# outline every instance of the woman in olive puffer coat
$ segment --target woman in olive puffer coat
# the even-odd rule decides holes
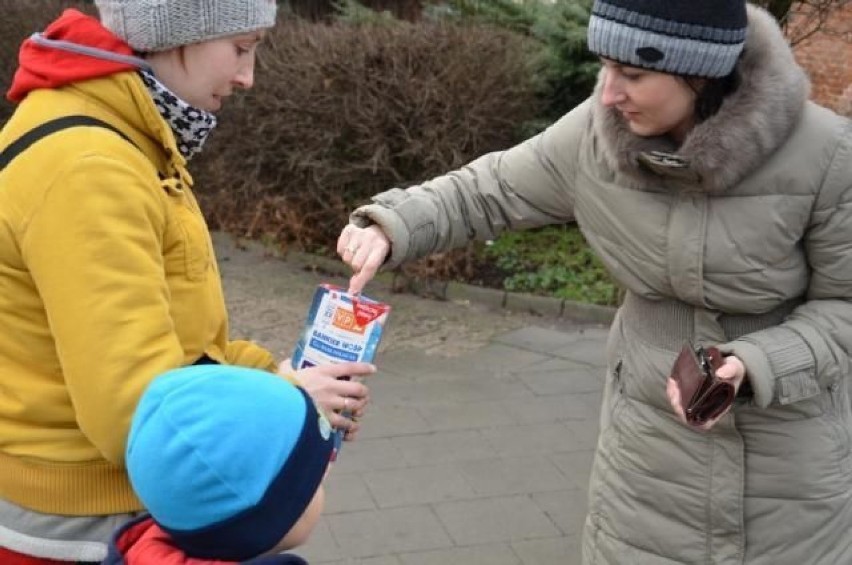
[[[594,94],[546,131],[507,151],[487,155],[458,170],[413,188],[387,190],[353,213],[338,242],[338,253],[355,269],[352,288],[358,291],[377,270],[479,239],[493,239],[503,231],[574,221],[626,293],[607,342],[608,371],[583,544],[585,564],[852,564],[852,418],[849,395],[852,346],[852,123],[808,101],[809,84],[774,20],[766,12],[737,0],[697,3],[642,0],[596,0],[589,28],[589,46],[604,64]],[[735,387],[733,408],[699,428],[685,423],[678,388],[669,377],[680,348],[687,342],[718,346],[725,357],[716,375]]]

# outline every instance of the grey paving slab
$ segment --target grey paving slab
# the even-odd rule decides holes
[[[518,541],[535,538],[552,537],[561,535],[558,529],[548,517],[532,500],[528,495],[519,495],[504,497],[492,497],[470,500],[446,502],[435,505],[435,511],[457,545],[496,543]]]
[[[460,430],[486,428],[504,425],[514,425],[519,423],[518,417],[510,412],[507,408],[507,403],[500,400],[494,400],[478,402],[455,402],[451,400],[440,403],[431,403],[418,409],[433,430]],[[530,397],[516,403],[523,404],[536,399]]]
[[[350,558],[337,561],[325,561],[319,562],[315,561],[311,561],[312,564],[317,565],[401,565],[401,562],[398,557],[392,555],[390,556],[385,556],[359,559],[355,558]]]
[[[292,551],[303,557],[311,563],[318,563],[338,561],[345,558],[346,556],[333,537],[329,528],[326,517],[322,517],[312,533],[310,538],[306,544]]]
[[[362,559],[357,561],[358,565],[397,565],[401,563],[401,562],[397,557],[393,556],[381,556],[383,557],[368,558]]]
[[[396,442],[397,438],[368,438],[360,437],[355,441],[343,443],[336,462],[332,470],[333,474],[357,473],[369,470],[398,468],[407,465],[403,452],[397,446]]]
[[[581,393],[601,391],[603,387],[603,370],[583,364],[562,359],[550,359],[517,374],[520,379],[528,386],[533,393],[540,395]]]
[[[548,355],[554,350],[575,342],[584,336],[579,332],[555,332],[535,326],[528,326],[502,334],[494,339],[494,343],[503,344],[512,347],[541,353]]]
[[[535,493],[531,495],[535,502],[557,526],[564,535],[580,537],[586,516],[587,498],[587,490],[573,489],[542,493]]]
[[[380,357],[382,370],[394,374],[414,379],[445,380],[453,380],[462,375],[466,377],[477,377],[498,378],[552,359],[550,356],[501,344],[495,343],[483,346],[474,352],[465,352],[459,355],[447,356],[435,351],[428,353],[421,349],[399,349],[382,353]]]
[[[381,556],[383,557],[366,558],[358,560],[353,561],[353,565],[357,562],[357,565],[399,565],[401,562],[397,557],[393,556]]]
[[[581,565],[581,554],[579,538],[567,537],[539,539],[512,543],[512,548],[521,558],[523,565]]]
[[[540,396],[527,400],[507,402],[504,403],[506,415],[502,423],[530,424],[576,420],[582,421],[597,418],[601,402],[601,394],[597,392],[580,394]]]
[[[422,550],[452,547],[452,540],[433,510],[430,506],[408,506],[410,507],[384,509],[380,511],[358,512],[328,515],[325,519],[338,546],[345,549],[347,557],[374,557]]]
[[[593,448],[597,439],[596,431],[589,430],[589,423],[585,421],[576,422],[572,421],[554,423],[525,425],[495,429],[483,430],[483,433],[495,447],[500,455],[507,458],[534,455],[547,455],[562,451],[574,451],[587,450]]]
[[[446,431],[392,439],[395,449],[401,453],[403,459],[408,466],[432,465],[437,463],[476,460],[496,457],[498,453],[494,446],[490,442],[479,430]]]
[[[572,343],[555,349],[551,352],[552,356],[588,364],[591,366],[602,368],[606,366],[606,345],[604,340],[599,339],[583,338]]]
[[[578,488],[582,490],[586,490],[588,485],[594,454],[594,450],[582,450],[580,451],[554,453],[549,456],[551,460],[570,481]]]
[[[419,349],[411,348],[404,348],[381,352],[377,358],[377,362],[381,369],[382,373],[397,382],[412,381],[419,376],[432,373],[436,362],[440,357],[434,357]],[[393,329],[389,326],[388,334],[393,334]]]
[[[453,564],[476,565],[521,565],[521,560],[509,544],[490,544],[475,546],[459,547],[416,553],[403,554],[399,557],[403,565],[444,565]]]
[[[376,393],[373,408],[379,407],[367,414],[362,422],[363,426],[359,433],[359,437],[364,439],[417,434],[429,429],[427,421],[420,416],[417,410],[407,406],[399,406],[384,402],[380,395]],[[374,390],[380,390],[377,386]]]
[[[494,459],[475,461],[461,462],[457,464],[462,473],[472,487],[473,491],[479,496],[522,494],[557,491],[566,487],[565,477],[554,463],[542,456],[538,457],[534,456],[514,459]]]
[[[462,470],[452,464],[444,464],[401,469],[370,472],[364,474],[364,480],[378,504],[379,508],[419,505],[445,501],[472,498],[477,492]]]
[[[439,368],[446,370],[453,374],[463,374],[473,378],[480,377],[495,379],[527,369],[551,358],[550,356],[539,352],[529,351],[500,343],[490,343],[473,352],[462,356],[448,358],[441,363]]]
[[[506,374],[499,378],[489,379],[461,376],[451,379],[439,379],[414,382],[384,382],[381,387],[375,387],[371,395],[376,403],[391,406],[409,406],[452,403],[462,403],[513,398],[530,398],[532,394],[525,384],[513,375]]]
[[[326,492],[325,514],[331,514],[356,511],[373,510],[377,507],[377,503],[371,494],[363,475],[359,473],[339,473],[331,472],[324,483]]]

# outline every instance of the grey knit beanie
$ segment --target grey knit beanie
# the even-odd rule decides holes
[[[595,0],[588,28],[588,44],[590,51],[600,56],[620,63],[674,74],[713,78],[727,75],[732,71],[743,48],[747,27],[746,0]]]
[[[274,26],[277,4],[276,0],[95,0],[102,24],[128,43],[135,50],[141,52],[163,51],[171,48],[225,36],[249,32]]]

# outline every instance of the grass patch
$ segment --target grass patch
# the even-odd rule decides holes
[[[518,232],[507,232],[491,243],[481,248],[482,260],[496,267],[502,278],[502,288],[509,291],[552,296],[583,302],[605,305],[617,305],[619,289],[588,245],[576,225],[563,225]]]

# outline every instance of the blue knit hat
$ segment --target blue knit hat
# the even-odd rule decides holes
[[[331,426],[304,391],[279,377],[264,371],[220,365],[201,365],[169,371],[155,379],[143,394],[132,420],[125,461],[133,488],[156,522],[189,557],[242,561],[272,550],[300,518],[321,484],[332,450]]]
[[[732,72],[744,45],[748,23],[745,0],[595,0],[588,28],[588,47],[594,54],[628,65],[680,75],[712,78],[726,76]]]

